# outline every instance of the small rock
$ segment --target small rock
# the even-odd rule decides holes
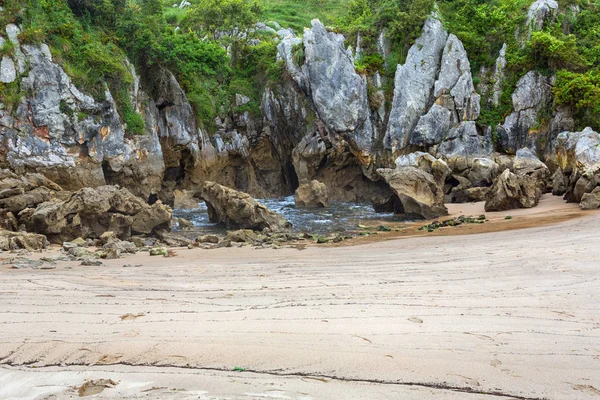
[[[142,265],[140,264],[126,264],[122,266],[124,267],[122,268],[135,268],[142,267]]]
[[[118,239],[114,239],[103,246],[104,249],[115,249],[120,251],[120,253],[128,253],[135,254],[137,250],[137,246],[133,243],[132,242],[124,241]]]
[[[103,245],[104,245],[110,242],[118,239],[115,233],[111,231],[106,231],[108,232],[104,232],[99,238]]]
[[[135,236],[131,238],[131,242],[135,244],[136,247],[141,248],[145,247],[146,246],[144,238],[137,236]]]
[[[239,243],[244,242],[253,242],[257,236],[255,232],[251,230],[248,229],[244,230],[228,231],[227,233],[226,240]]]
[[[88,246],[88,241],[87,241],[80,237],[79,237],[75,239],[70,242],[81,247]]]
[[[99,260],[98,260],[91,258],[87,258],[82,261],[80,265],[83,266],[100,266],[104,264]]]
[[[194,224],[190,221],[186,219],[182,218],[178,218],[177,221],[178,224],[181,229],[192,228],[194,227]]]
[[[232,247],[232,244],[230,240],[225,239],[216,245],[216,248],[225,248]]]
[[[15,257],[17,258],[10,259],[6,261],[8,264],[11,264],[13,269],[23,269],[28,268],[37,269],[41,267],[44,263],[43,261],[37,260],[32,260],[27,258],[21,257]]]
[[[121,252],[119,249],[113,248],[109,248],[102,251],[100,256],[102,259],[106,259],[108,260],[113,259],[117,259],[121,258]]]
[[[217,244],[219,241],[219,237],[215,235],[204,235],[199,237],[195,240],[199,243],[210,243]]]
[[[72,249],[76,248],[81,247],[80,245],[72,242],[63,242],[63,244],[62,248],[65,252],[69,252]]]
[[[74,247],[70,249],[69,249],[67,253],[71,256],[76,258],[80,258],[91,255],[90,254],[90,253],[86,248],[78,247]]]
[[[150,256],[161,256],[168,257],[169,253],[168,254],[168,249],[165,247],[158,247],[154,248],[151,248],[149,252]]]

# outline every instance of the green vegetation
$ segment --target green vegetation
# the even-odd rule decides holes
[[[275,21],[284,27],[292,28],[297,34],[302,34],[304,27],[311,27],[311,20],[317,18],[321,20],[325,25],[337,25],[340,17],[345,14],[349,0],[263,0],[263,6],[264,10],[263,21]]]
[[[491,107],[483,98],[480,123],[495,126],[511,112],[511,94],[518,80],[525,72],[534,69],[548,76],[557,75],[554,90],[557,104],[569,107],[574,111],[579,128],[587,124],[600,130],[600,0],[561,0],[557,19],[529,37],[523,28],[530,0],[190,0],[192,6],[182,9],[173,6],[173,0],[0,0],[4,11],[0,17],[0,24],[14,22],[22,25],[21,40],[25,43],[48,43],[55,59],[79,87],[99,100],[104,100],[106,88],[110,89],[129,134],[136,135],[145,132],[144,119],[136,110],[127,93],[133,79],[124,60],[129,57],[141,75],[146,89],[155,95],[162,71],[170,70],[186,92],[200,126],[212,133],[216,116],[225,117],[230,111],[245,112],[258,116],[263,89],[282,78],[283,64],[276,62],[276,37],[270,32],[253,30],[257,21],[274,21],[299,33],[316,18],[346,35],[348,44],[354,44],[359,33],[364,53],[354,61],[357,72],[366,75],[380,74],[388,78],[393,77],[398,63],[404,62],[408,50],[420,33],[425,19],[434,11],[448,30],[460,39],[467,50],[476,82],[482,68],[490,73],[502,44],[507,43],[507,66],[500,106]],[[369,86],[369,102],[374,109],[391,98],[393,79],[385,79],[385,99]],[[383,30],[391,44],[391,53],[385,61],[377,52],[377,38]],[[3,101],[12,104],[20,100],[19,88],[4,84],[1,88]],[[294,63],[304,64],[304,46],[300,44],[292,49]],[[250,103],[235,108],[232,101],[236,93],[250,97]],[[12,54],[14,49],[8,40],[0,49],[2,55]],[[570,5],[579,5],[580,12],[575,15],[568,10]]]

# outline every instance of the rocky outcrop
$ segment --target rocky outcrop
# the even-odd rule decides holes
[[[595,188],[592,192],[583,194],[580,204],[580,208],[583,210],[595,210],[600,208],[600,186]]]
[[[195,209],[199,208],[199,204],[201,200],[195,197],[194,192],[186,190],[176,190],[173,192],[174,198],[174,203],[173,207],[176,209]]]
[[[507,64],[506,55],[507,45],[504,43],[495,62],[495,67],[492,79],[492,90],[491,95],[489,99],[491,104],[496,107],[500,106],[500,101],[502,94],[502,89],[505,77],[505,69]]]
[[[493,152],[493,147],[490,132],[479,133],[475,121],[467,121],[450,130],[446,138],[437,148],[437,157],[445,160],[453,173],[470,179],[475,186],[489,185],[497,172],[498,168],[495,162],[491,160]]]
[[[291,231],[291,223],[278,214],[272,211],[262,204],[256,201],[248,194],[231,189],[213,182],[208,181],[203,184],[202,189],[202,196],[206,203],[210,221],[223,224],[229,229],[250,229],[259,231],[267,228],[273,231]]]
[[[22,210],[19,214],[19,219],[28,231],[46,235],[51,242],[60,243],[78,238],[98,238],[104,233],[109,231],[114,233],[117,238],[128,241],[132,234],[151,234],[157,229],[168,229],[172,216],[171,209],[159,202],[149,205],[140,198],[135,196],[126,189],[121,189],[115,186],[102,186],[97,188],[84,188],[68,196],[63,200],[56,197],[35,207]]]
[[[454,35],[450,34],[446,42],[443,52],[441,62],[441,67],[438,78],[434,86],[434,96],[437,104],[441,104],[452,112],[452,120],[454,124],[464,121],[471,121],[478,118],[480,111],[480,97],[475,91],[472,78],[470,63],[463,45],[461,41]]]
[[[497,128],[500,139],[500,145],[505,151],[511,154],[515,154],[517,150],[524,147],[528,147],[533,150],[537,149],[537,145],[538,131],[535,129],[540,126],[541,114],[549,110],[553,99],[552,94],[552,87],[550,79],[542,75],[538,72],[530,71],[519,80],[512,96],[513,112],[505,119],[504,123]]]
[[[395,78],[395,85],[392,106],[384,142],[385,147],[393,150],[405,148],[410,142],[411,135],[421,116],[425,114],[428,106],[432,101],[431,94],[438,72],[443,51],[448,35],[439,20],[430,17],[425,23],[422,35],[409,50],[405,64],[397,66]]]
[[[160,190],[163,170],[162,152],[158,140],[155,117],[156,111],[142,92],[132,92],[136,109],[146,120],[147,128],[144,135],[130,135],[120,119],[116,105],[109,90],[104,93],[105,101],[98,101],[80,91],[59,65],[54,62],[47,46],[20,45],[17,38],[18,28],[9,24],[6,28],[9,38],[15,47],[15,55],[21,89],[26,94],[18,104],[0,110],[0,134],[3,138],[0,153],[0,163],[19,172],[34,171],[42,173],[65,188],[70,190],[113,183],[125,184],[138,194],[147,198]]]
[[[0,251],[9,251],[23,249],[30,251],[39,251],[45,249],[49,243],[47,239],[44,235],[22,232],[14,232],[0,229]]]
[[[507,169],[496,179],[486,196],[485,212],[508,210],[522,208],[531,208],[536,206],[542,193],[540,189],[536,178],[525,174],[521,175],[517,175],[511,172]]]
[[[326,185],[318,181],[314,180],[309,183],[306,183],[299,186],[295,193],[295,204],[300,207],[326,207],[328,204],[328,193]]]
[[[531,36],[532,31],[538,31],[542,30],[545,24],[553,20],[558,9],[559,4],[554,0],[536,0],[528,9],[526,25],[528,29],[528,40]]]
[[[414,166],[403,166],[392,169],[378,169],[377,171],[388,184],[396,197],[395,205],[397,214],[403,214],[410,218],[418,218],[431,219],[448,214],[447,210],[444,204],[444,194],[443,189],[432,175]]]
[[[557,194],[561,193],[564,186],[565,198],[570,202],[581,202],[584,194],[592,192],[596,187],[600,186],[600,135],[589,127],[580,132],[564,132],[558,135],[555,145],[555,161],[557,165],[557,171],[554,176],[554,190]]]
[[[309,85],[310,96],[320,118],[330,130],[336,133],[342,133],[360,149],[367,152],[370,148],[373,137],[373,128],[370,121],[370,114],[367,96],[367,80],[356,73],[352,54],[345,49],[344,36],[333,32],[328,32],[322,23],[318,20],[313,20],[311,29],[305,31],[303,40],[304,48],[305,62],[302,67]]]
[[[542,192],[545,192],[547,187],[549,187],[551,175],[549,168],[541,161],[527,148],[523,148],[518,150],[513,161],[512,170],[516,175],[528,175],[534,177],[537,181],[538,186]]]

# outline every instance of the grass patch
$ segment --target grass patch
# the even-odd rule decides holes
[[[264,0],[264,13],[262,19],[266,21],[277,21],[281,26],[291,28],[298,33],[302,34],[304,27],[310,27],[311,20],[317,18],[326,25],[336,25],[338,20],[345,12],[349,0]]]

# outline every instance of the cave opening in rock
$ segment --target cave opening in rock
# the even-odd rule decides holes
[[[299,186],[299,179],[295,169],[292,162],[288,160],[283,166],[283,178],[286,184],[290,191],[290,194],[293,194]]]
[[[107,185],[115,185],[119,183],[118,174],[117,172],[112,169],[109,162],[105,160],[105,161],[102,162],[102,168],[104,179]]]
[[[180,156],[179,161],[179,165],[171,167],[165,168],[164,179],[166,181],[170,181],[175,183],[175,187],[182,188],[186,177],[186,173],[189,169],[193,162],[193,157],[191,153],[188,149],[183,149]]]

